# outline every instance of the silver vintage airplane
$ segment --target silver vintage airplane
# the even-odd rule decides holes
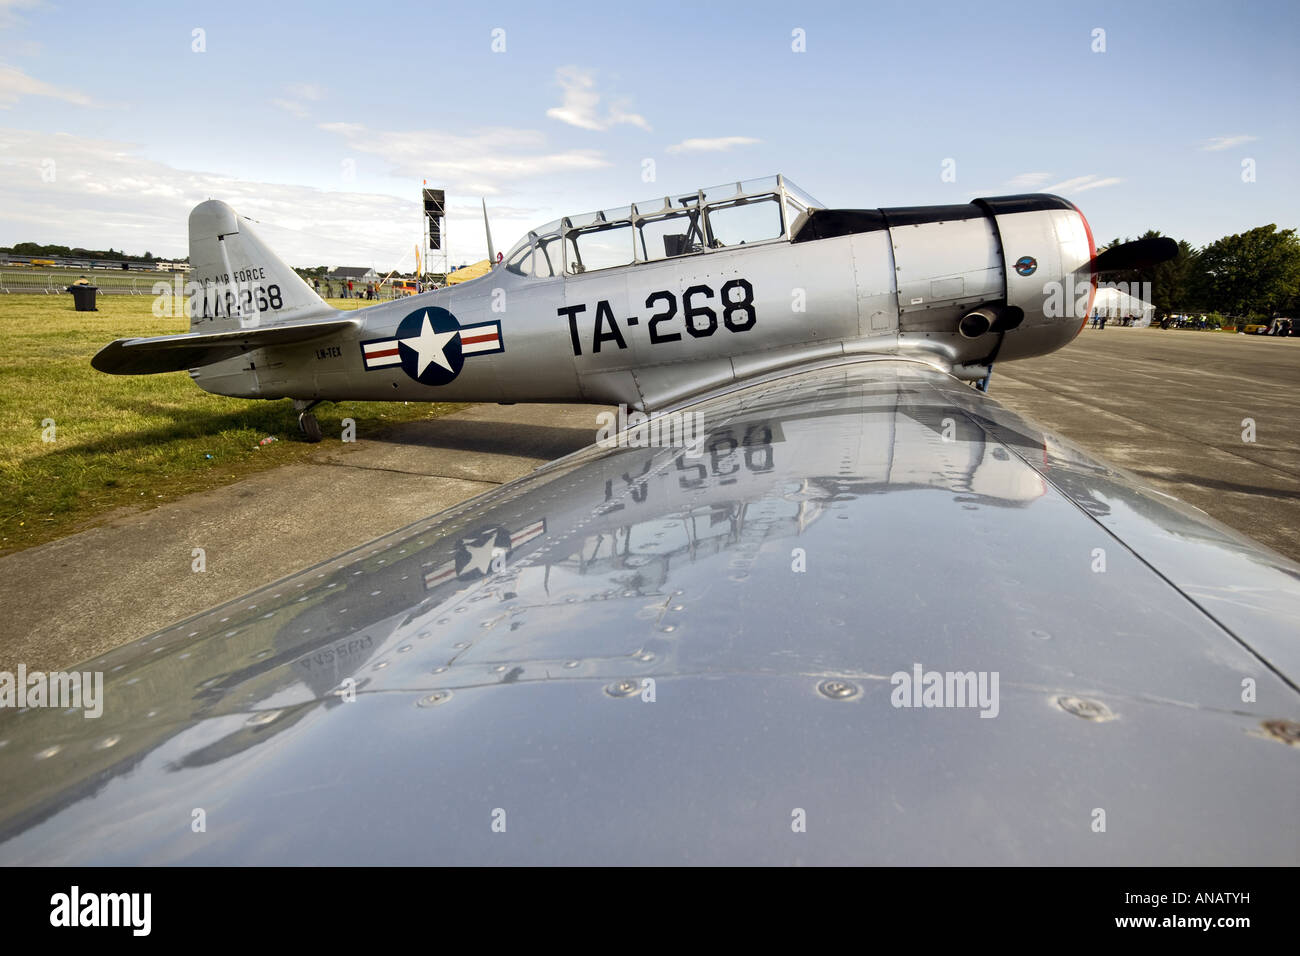
[[[562,219],[528,232],[488,276],[350,314],[328,307],[224,202],[203,202],[190,213],[189,334],[114,341],[93,358],[93,367],[116,375],[187,370],[204,390],[235,397],[295,400],[308,439],[321,437],[311,408],[330,400],[620,403],[646,413],[730,382],[832,356],[881,353],[922,358],[961,378],[986,382],[993,362],[1044,354],[1070,342],[1089,311],[1098,273],[1174,254],[1173,240],[1138,241],[1097,255],[1086,220],[1071,203],[1051,195],[1025,195],[985,199],[962,205],[856,210],[828,210],[779,175]]]
[[[353,389],[367,396],[598,400],[661,408],[653,418],[474,499],[79,666],[82,687],[103,679],[94,707],[65,696],[0,712],[0,864],[632,863],[1297,864],[1296,745],[1300,743],[1300,567],[1058,440],[966,384],[994,359],[1045,352],[1071,339],[1087,309],[1057,319],[1040,285],[1110,268],[1118,258],[1094,257],[1082,217],[1067,202],[1040,195],[921,210],[824,211],[780,181],[658,207],[661,231],[643,236],[640,209],[565,221],[529,235],[489,279],[344,318],[321,308],[220,203],[195,211],[196,265],[208,279],[252,274],[256,328],[110,346],[100,360],[126,370],[195,366],[205,388],[310,401]],[[647,262],[599,271],[598,244],[621,227]],[[721,213],[769,204],[770,234],[725,232]],[[230,325],[233,300],[199,327]]]

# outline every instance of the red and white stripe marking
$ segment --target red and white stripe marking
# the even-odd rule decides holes
[[[454,562],[450,562],[426,573],[424,577],[425,587],[432,588],[455,578],[456,573]]]
[[[371,342],[364,344],[364,361],[366,369],[371,369],[400,364],[399,342],[396,338]]]
[[[542,519],[511,535],[511,550],[515,549],[545,533],[545,521]]]
[[[483,326],[460,330],[460,339],[463,355],[468,355],[486,352],[500,351],[500,324],[494,324],[490,326]]]

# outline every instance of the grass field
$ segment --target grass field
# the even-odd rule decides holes
[[[69,296],[0,295],[0,555],[83,529],[117,508],[149,507],[194,491],[225,484],[251,473],[306,458],[318,448],[338,444],[341,418],[355,418],[358,434],[373,434],[384,425],[445,414],[463,405],[348,402],[324,405],[316,411],[326,437],[319,447],[300,442],[291,402],[232,399],[208,394],[193,384],[186,372],[141,376],[110,376],[91,369],[92,355],[113,338],[169,334],[188,330],[186,318],[155,318],[151,312],[151,297],[99,297],[97,313],[76,313]],[[361,300],[332,301],[339,308],[358,308]],[[264,447],[258,443],[269,435],[278,440]]]

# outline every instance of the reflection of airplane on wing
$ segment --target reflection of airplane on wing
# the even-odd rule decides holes
[[[433,588],[454,579],[471,580],[501,569],[512,553],[545,532],[546,526],[544,517],[513,533],[503,528],[489,528],[477,534],[463,537],[458,541],[454,558],[425,574],[424,579],[426,587]]]
[[[84,665],[106,673],[102,719],[47,708],[0,712],[0,863],[609,862],[611,848],[638,862],[1296,862],[1293,842],[1294,752],[1300,569],[1117,473],[923,362],[851,355],[719,390],[692,406],[708,425],[699,448],[591,447],[460,506]],[[898,709],[890,676],[920,666],[1001,675],[996,720],[969,710]],[[1102,801],[1125,838],[1099,842],[1090,813]],[[183,807],[210,806],[207,833],[193,834]],[[485,821],[495,806],[510,814],[509,837],[491,834]],[[791,808],[807,810],[807,833],[790,832]]]
[[[562,219],[528,232],[484,278],[351,313],[330,308],[224,203],[209,200],[193,209],[189,222],[192,281],[185,287],[192,331],[179,335],[113,341],[93,358],[95,368],[118,375],[188,370],[200,388],[228,396],[295,400],[306,435],[321,437],[311,410],[318,402],[345,399],[421,401],[600,402],[651,410],[771,371],[849,353],[919,357],[963,379],[986,381],[994,361],[1039,356],[1073,340],[1088,312],[1099,274],[1169,257],[1177,250],[1172,240],[1139,240],[1096,254],[1086,220],[1071,203],[1051,195],[996,196],[962,205],[829,210],[779,175]]]

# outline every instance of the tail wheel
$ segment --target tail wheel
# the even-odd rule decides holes
[[[321,441],[322,437],[322,432],[319,423],[314,415],[310,412],[305,412],[300,415],[298,420],[300,430],[307,442],[314,443]]]

